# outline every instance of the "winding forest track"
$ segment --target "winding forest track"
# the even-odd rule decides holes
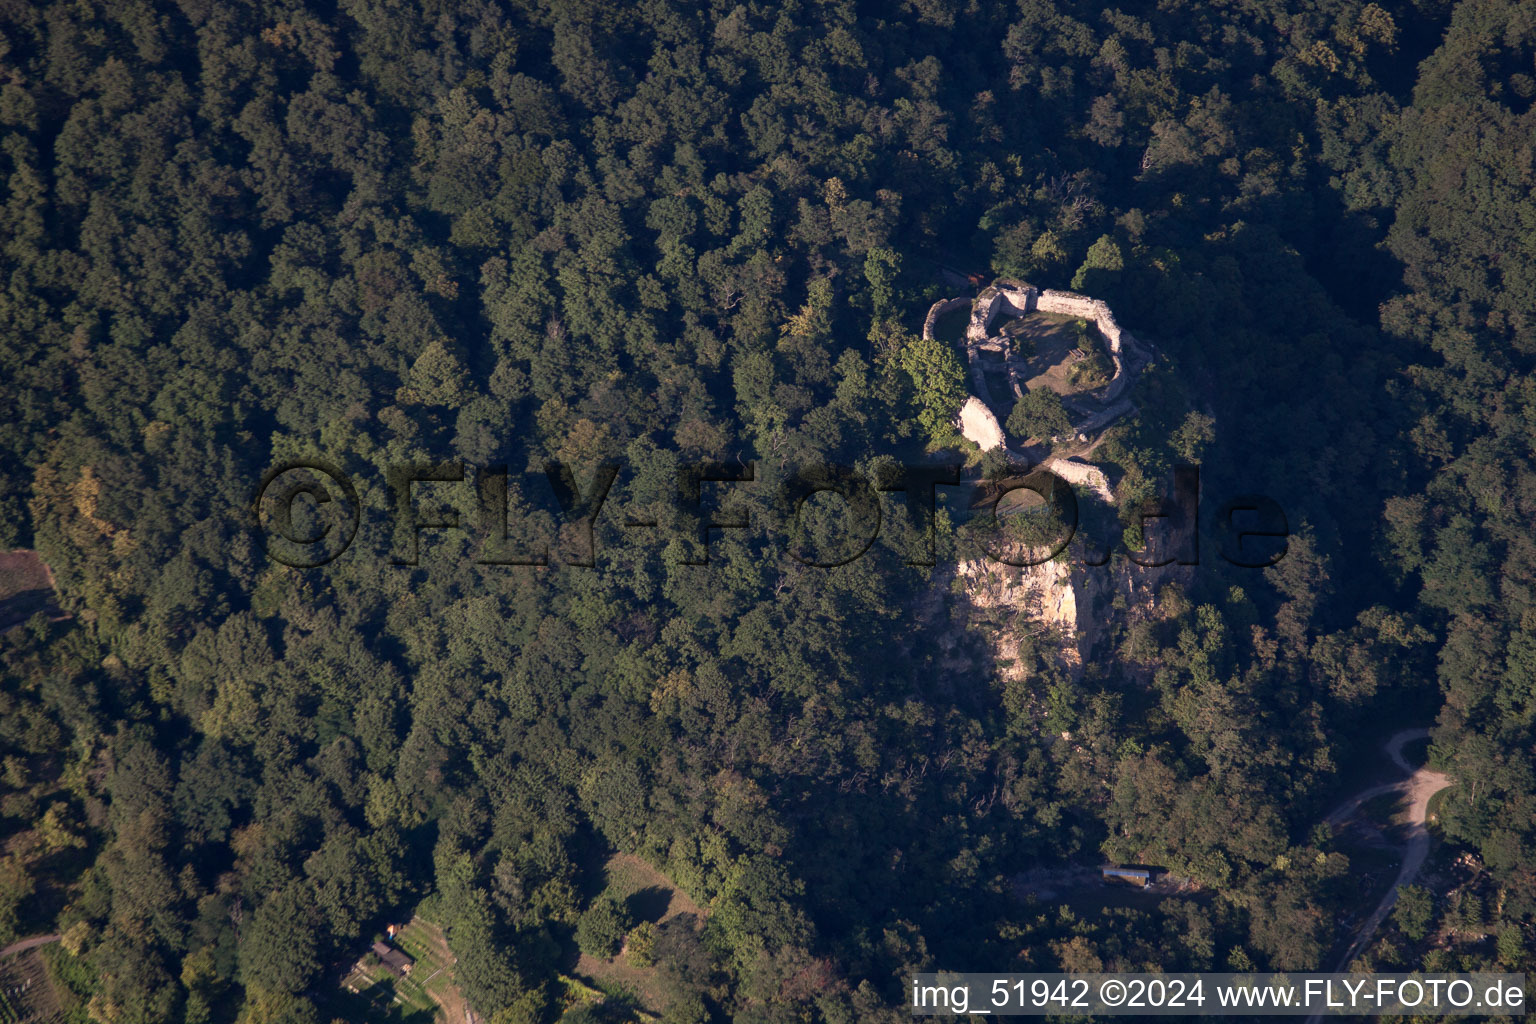
[[[33,937],[18,941],[0,950],[0,960],[60,940],[62,935],[56,934],[50,934]]]
[[[1392,736],[1384,746],[1386,753],[1406,777],[1395,782],[1370,787],[1354,795],[1333,809],[1324,820],[1329,824],[1337,825],[1345,821],[1366,802],[1383,795],[1398,794],[1406,798],[1407,830],[1401,865],[1396,879],[1369,917],[1358,928],[1352,942],[1331,970],[1336,973],[1346,973],[1350,964],[1368,945],[1395,904],[1400,889],[1414,880],[1426,860],[1430,845],[1430,837],[1426,827],[1428,804],[1433,795],[1452,784],[1448,776],[1425,767],[1413,768],[1402,755],[1402,749],[1407,743],[1430,736],[1427,728],[1401,730]],[[1322,1014],[1314,1014],[1307,1019],[1307,1024],[1314,1024],[1322,1019]]]

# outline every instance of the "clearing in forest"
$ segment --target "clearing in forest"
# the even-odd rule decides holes
[[[637,856],[620,853],[610,858],[604,866],[608,890],[626,901],[636,921],[648,921],[659,924],[687,914],[701,921],[705,913],[696,902],[653,867]],[[631,953],[625,948],[614,958],[601,958],[582,953],[572,972],[606,994],[629,993],[642,1007],[654,1013],[662,1012],[665,997],[657,970],[654,966],[641,967],[632,962]]]
[[[35,551],[20,549],[0,552],[0,633],[22,624],[35,613],[42,611],[52,620],[62,616],[55,602],[55,584],[51,570]]]
[[[350,1015],[344,1018],[349,1021],[384,1022],[391,1024],[430,1024],[437,1021],[459,1024],[467,1019],[465,1002],[453,976],[454,959],[440,927],[417,915],[395,936],[394,945],[415,960],[409,974],[398,978],[382,963],[361,963],[344,977],[341,984],[342,998]]]

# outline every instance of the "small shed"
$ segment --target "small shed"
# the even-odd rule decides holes
[[[402,951],[388,945],[382,941],[373,943],[372,950],[386,968],[398,977],[403,977],[409,973],[414,964],[414,959]]]
[[[1152,882],[1152,871],[1148,868],[1141,868],[1110,866],[1104,866],[1101,870],[1102,878],[1107,882],[1118,882],[1144,887]]]

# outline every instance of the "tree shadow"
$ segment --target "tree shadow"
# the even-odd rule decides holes
[[[672,900],[672,892],[664,887],[652,885],[641,889],[631,894],[626,901],[628,909],[636,921],[657,922],[664,916]]]

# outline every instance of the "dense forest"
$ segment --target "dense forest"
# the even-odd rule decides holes
[[[349,1018],[336,980],[386,926],[428,907],[447,937],[461,994],[491,1024],[632,1019],[633,999],[567,1007],[574,959],[643,942],[666,1024],[896,1021],[909,971],[1323,969],[1362,897],[1357,865],[1321,818],[1391,725],[1435,725],[1429,755],[1457,782],[1438,806],[1438,838],[1478,863],[1477,894],[1411,890],[1367,962],[1381,969],[1536,968],[1536,547],[1523,525],[1536,503],[1536,7],[1521,0],[1171,0],[1118,7],[1081,0],[822,2],[523,0],[5,0],[0,3],[0,410],[0,549],[36,549],[57,578],[57,606],[0,635],[0,941],[59,932],[48,959],[69,1020],[321,1024]],[[1209,494],[1264,493],[1286,510],[1287,555],[1262,571],[1206,558],[1140,617],[1109,615],[1101,657],[1073,670],[1046,635],[1022,637],[1014,671],[995,665],[988,635],[934,614],[968,526],[958,507],[936,515],[936,566],[919,565],[900,493],[882,494],[888,528],[864,556],[828,569],[798,561],[775,481],[824,462],[888,480],[900,464],[998,471],[952,425],[968,385],[958,353],[918,334],[928,305],[956,293],[945,267],[1094,294],[1159,349],[1130,418],[1099,449],[1118,502],[1096,539],[1126,543],[1178,463],[1198,462]],[[286,460],[326,460],[358,482],[363,527],[343,556],[314,570],[273,561],[248,516],[261,474]],[[1012,896],[1020,872],[1102,859],[1157,864],[1196,883],[1189,898],[1084,908]],[[636,929],[603,880],[611,855],[639,857],[705,910]],[[391,466],[463,466],[413,490],[422,516],[464,525],[422,530],[416,559],[393,557]],[[680,473],[717,462],[701,492],[748,525],[712,531],[679,495]],[[548,551],[547,566],[502,564],[484,554],[486,494],[505,550]],[[607,477],[617,467],[590,539],[558,524]],[[842,523],[820,503],[811,541],[832,544]],[[1453,918],[1462,944],[1424,941]]]

